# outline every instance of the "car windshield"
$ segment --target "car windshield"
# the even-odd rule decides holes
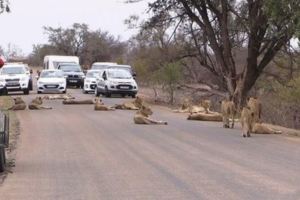
[[[25,72],[25,68],[21,66],[17,66],[13,67],[4,67],[1,72],[1,74],[5,75],[16,74],[24,74]]]
[[[90,68],[93,70],[97,70],[104,69],[108,68],[108,65],[94,65]]]
[[[65,72],[81,72],[81,69],[79,65],[60,65],[59,69]]]
[[[42,71],[41,75],[39,76],[42,78],[62,78],[64,77],[62,71]]]
[[[109,70],[108,73],[108,77],[114,79],[131,79],[132,77],[129,71],[121,69],[117,69],[119,70]]]
[[[96,78],[97,76],[98,74],[99,76],[99,72],[95,71],[88,71],[86,75],[86,78]]]

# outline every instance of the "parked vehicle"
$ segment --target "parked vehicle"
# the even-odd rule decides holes
[[[96,70],[105,69],[109,67],[107,66],[117,65],[117,63],[111,62],[96,62],[92,64],[91,69],[92,70]]]
[[[75,86],[81,88],[79,87],[83,87],[84,81],[85,76],[79,64],[69,63],[61,63],[63,64],[59,64],[58,69],[62,70],[67,81],[67,86]]]
[[[59,70],[43,70],[41,73],[37,82],[37,93],[66,93],[66,79],[64,76],[63,71]]]
[[[60,64],[65,63],[74,64],[78,64],[79,66],[79,58],[76,56],[62,56],[52,55],[48,55],[44,57],[44,69],[57,69]]]
[[[0,88],[1,94],[6,94],[11,91],[23,91],[24,94],[29,94],[30,86],[30,77],[26,72],[26,67],[27,65],[19,63],[7,63],[1,68],[0,73]]]
[[[104,96],[109,97],[113,94],[119,94],[123,96],[124,97],[130,94],[134,99],[138,91],[138,86],[136,82],[133,78],[131,73],[128,70],[116,68],[113,68],[109,69],[104,69],[97,80],[97,86],[95,91],[95,95],[98,96],[101,94],[106,95]]]
[[[95,92],[95,87],[96,89],[97,84],[96,82],[98,77],[101,72],[101,70],[88,70],[85,77],[84,82],[83,93],[94,92]]]

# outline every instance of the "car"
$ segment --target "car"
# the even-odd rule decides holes
[[[67,81],[67,86],[75,86],[81,88],[83,87],[84,81],[85,76],[82,70],[80,65],[79,64],[71,63],[63,63],[58,65],[58,69],[62,70]]]
[[[0,73],[0,88],[1,94],[7,94],[8,92],[15,91],[21,91],[25,94],[27,95],[29,94],[30,86],[30,78],[26,72],[26,67],[27,65],[19,63],[7,63],[1,68]]]
[[[102,71],[100,70],[88,70],[87,72],[84,80],[83,93],[94,92],[97,84],[96,85],[97,77],[98,77],[100,72]]]
[[[123,98],[127,95],[132,96],[134,99],[138,91],[138,86],[132,75],[129,71],[125,69],[116,68],[113,68],[109,69],[104,69],[97,80],[97,86],[95,92],[95,96],[99,97],[101,93],[107,97],[109,97],[113,94],[120,94]]]
[[[111,65],[106,67],[108,68],[112,68],[123,69],[128,70],[132,75],[134,79],[136,77],[136,73],[134,72],[132,67],[129,65],[121,65],[117,64],[119,65]]]
[[[66,79],[64,76],[63,72],[64,71],[52,69],[54,70],[42,70],[39,77],[37,81],[37,93],[66,93]]]

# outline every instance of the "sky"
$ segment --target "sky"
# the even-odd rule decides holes
[[[58,27],[69,27],[74,23],[84,23],[88,24],[91,30],[101,29],[101,30],[106,31],[115,36],[120,36],[122,40],[126,40],[136,32],[136,30],[128,30],[127,26],[124,24],[124,20],[131,15],[138,15],[142,17],[146,17],[147,1],[131,4],[125,4],[123,0],[10,0],[11,13],[7,13],[0,15],[0,46],[7,48],[8,44],[12,44],[20,48],[25,55],[31,53],[33,44],[42,44],[47,43],[47,37],[44,33],[43,28],[45,26]]]

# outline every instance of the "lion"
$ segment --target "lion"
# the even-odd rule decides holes
[[[234,118],[236,114],[236,109],[235,105],[233,101],[225,100],[224,99],[221,103],[221,111],[223,118],[223,127],[226,128],[234,128],[234,122],[235,122]],[[230,120],[232,121],[231,126],[230,125]]]
[[[265,124],[259,123],[255,123],[253,127],[252,128],[253,133],[260,134],[282,134],[282,131],[273,129],[269,127]]]
[[[90,99],[86,100],[80,100],[66,99],[68,100],[63,100],[63,101],[62,103],[66,105],[77,105],[88,104],[92,104],[96,103],[94,101]]]
[[[255,123],[254,120],[254,114],[250,107],[246,106],[242,108],[241,117],[240,122],[242,126],[243,137],[249,137],[252,135],[250,134],[252,131]]]
[[[163,125],[167,125],[168,123],[163,121],[159,121],[149,118],[149,116],[153,114],[153,112],[149,106],[142,105],[141,107],[136,113],[134,117],[134,123],[137,124],[152,124]]]
[[[179,109],[173,110],[173,112],[180,113],[186,113],[190,111],[191,103],[189,99],[188,98],[184,98],[184,99]]]
[[[188,117],[187,119],[190,120],[208,121],[213,121],[218,122],[222,121],[222,115],[220,113],[214,112],[209,112],[211,113],[206,114],[208,113],[191,113]]]
[[[69,94],[60,94],[56,95],[47,95],[43,97],[43,99],[48,100],[64,100],[75,99],[75,97],[73,97]]]
[[[116,109],[127,110],[139,110],[142,106],[144,104],[144,100],[138,96],[137,96],[135,100],[131,102],[126,102],[122,104],[117,104],[113,107]]]
[[[13,99],[14,101],[14,105],[11,107],[7,109],[9,110],[25,110],[27,106],[26,105],[25,101],[20,97],[17,97]]]
[[[252,97],[248,98],[247,106],[249,107],[254,114],[254,121],[257,122],[261,122],[261,112],[262,108],[261,103],[256,97]]]
[[[201,100],[200,103],[201,107],[203,107],[206,114],[209,114],[210,113],[211,101],[212,100]]]
[[[30,104],[28,106],[29,109],[32,110],[37,110],[48,109],[52,109],[52,107],[48,107],[42,106],[43,102],[42,97],[36,97],[36,98],[32,100]]]
[[[103,104],[102,99],[98,98],[95,99],[95,103],[94,110],[97,111],[114,111],[115,109],[115,108],[104,105],[104,102]]]

